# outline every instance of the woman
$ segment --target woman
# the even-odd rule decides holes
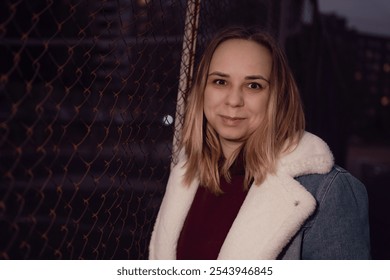
[[[282,51],[270,36],[260,31],[240,28],[230,28],[223,31],[214,38],[206,49],[198,68],[193,87],[189,96],[184,121],[182,147],[179,163],[173,168],[151,238],[149,259],[365,259],[369,258],[369,229],[367,213],[367,198],[364,186],[347,172],[334,164],[333,157],[327,145],[316,136],[304,131],[305,122],[299,93]]]

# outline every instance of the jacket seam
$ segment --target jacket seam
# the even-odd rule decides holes
[[[305,233],[303,237],[303,241],[304,240],[309,236],[310,236],[311,230],[310,232],[311,229],[317,221],[318,217],[317,213],[321,210],[321,208],[325,202],[331,188],[334,187],[333,184],[336,179],[342,171],[340,169],[336,168],[335,169],[335,174],[330,178],[325,178],[323,181],[324,183],[320,185],[320,189],[324,188],[323,194],[321,194],[321,197],[318,197],[318,205],[316,211],[312,214],[314,219],[309,222],[310,226],[303,226],[303,228],[302,228]]]

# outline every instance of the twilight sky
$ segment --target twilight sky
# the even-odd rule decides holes
[[[324,13],[334,13],[340,16],[346,17],[348,26],[364,33],[371,33],[377,35],[381,35],[390,36],[390,0],[318,0],[320,11]]]

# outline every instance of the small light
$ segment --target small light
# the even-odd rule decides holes
[[[389,63],[385,63],[383,66],[383,70],[385,73],[389,73],[390,71],[390,64]]]
[[[173,117],[170,115],[165,115],[162,120],[162,122],[165,126],[169,126],[173,124]]]
[[[381,105],[384,107],[386,107],[390,105],[390,98],[386,96],[383,96],[381,99]]]
[[[362,80],[362,76],[361,72],[357,71],[356,73],[355,71],[355,80],[359,81]]]

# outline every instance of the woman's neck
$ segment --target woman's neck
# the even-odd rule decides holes
[[[243,144],[243,142],[234,141],[230,141],[225,139],[220,141],[223,154],[226,159],[230,158],[231,156],[239,150],[240,150]]]

